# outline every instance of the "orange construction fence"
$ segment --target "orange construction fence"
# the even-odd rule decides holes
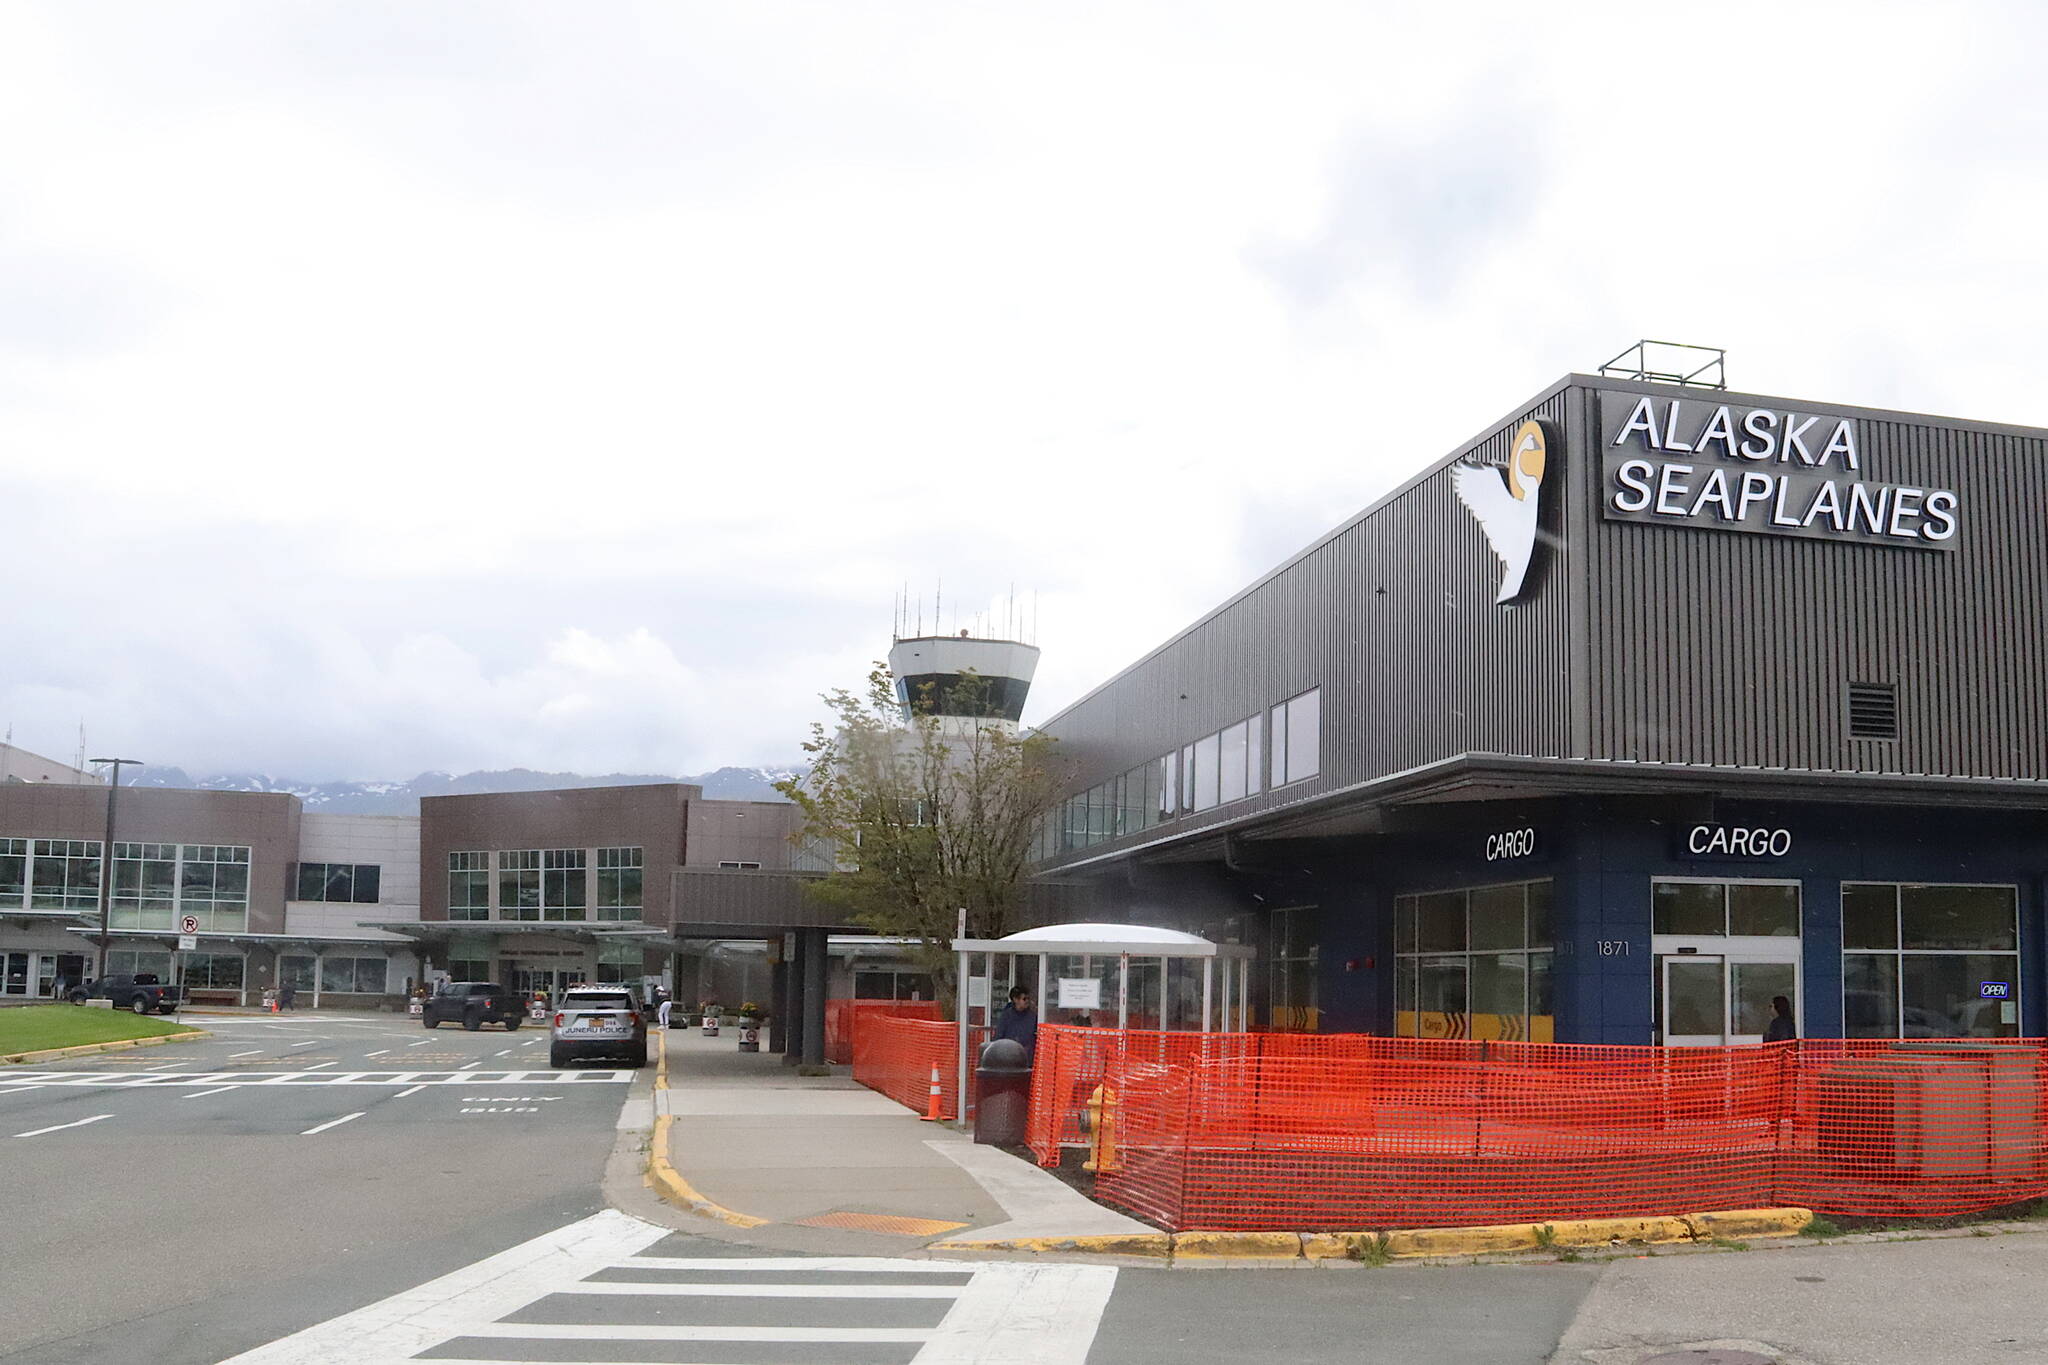
[[[852,1073],[855,1080],[922,1114],[927,1109],[932,1068],[937,1067],[941,1085],[941,1117],[951,1119],[958,1115],[957,1023],[947,1021],[907,1018],[864,1011],[855,1013],[852,1032]],[[972,1059],[977,1058],[988,1029],[977,1026],[970,1029],[969,1108],[973,1102]]]
[[[867,1016],[894,1016],[935,1020],[941,1018],[941,1007],[937,1001],[908,1001],[852,999],[831,999],[826,1002],[825,1023],[825,1053],[827,1062],[845,1064],[852,1062],[854,1019]]]
[[[1139,1034],[1051,1025],[1040,1028],[1028,1140],[1043,1165],[1089,1141],[1082,1115],[1099,1086],[1109,1100],[1115,1154],[1096,1175],[1096,1196],[1171,1229],[1346,1228],[1446,1226],[1793,1204],[1838,1214],[1927,1216],[1969,1212],[2048,1193],[2048,1045],[2041,1040],[1808,1041],[1720,1048],[1589,1046],[1286,1034]]]

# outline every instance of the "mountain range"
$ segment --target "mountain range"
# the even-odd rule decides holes
[[[344,814],[416,815],[421,796],[526,791],[677,782],[702,786],[705,798],[737,800],[783,800],[772,784],[794,773],[794,768],[722,767],[706,774],[677,776],[616,773],[595,776],[521,769],[481,771],[460,775],[429,771],[406,781],[312,782],[260,774],[232,773],[193,777],[178,767],[143,765],[124,777],[123,785],[226,791],[287,792],[297,795],[307,810]]]

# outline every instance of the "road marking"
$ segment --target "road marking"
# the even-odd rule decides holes
[[[148,1071],[161,1071],[174,1069],[183,1064],[180,1062],[170,1062],[172,1063],[157,1064],[144,1069]]]
[[[357,1118],[362,1117],[365,1111],[358,1111],[302,1131],[302,1135],[313,1135],[321,1133]]]
[[[236,1059],[250,1056],[261,1055],[268,1049],[255,1049],[234,1054],[230,1054],[230,1059]]]
[[[333,1066],[337,1064],[333,1061],[323,1062],[324,1063],[314,1064],[304,1069],[307,1071],[312,1071]]]
[[[916,1365],[957,1365],[994,1360],[1029,1360],[1035,1365],[1083,1365],[1116,1281],[1115,1268],[858,1257],[667,1257],[652,1251],[668,1231],[608,1210],[410,1290],[233,1358],[225,1365],[337,1365],[408,1360],[430,1350],[467,1361],[566,1359],[601,1361],[675,1355],[655,1343],[705,1343],[683,1354],[715,1360],[838,1344],[875,1344],[917,1349]],[[760,1324],[738,1325],[686,1325],[720,1300],[812,1301],[830,1314],[826,1322]],[[665,1296],[679,1302],[664,1324],[595,1322],[627,1296],[656,1301]],[[550,1296],[560,1322],[540,1323],[508,1320]],[[862,1306],[898,1300],[892,1324]]]
[[[493,1055],[500,1057],[511,1055],[512,1049],[507,1048],[496,1053]]]
[[[410,1044],[407,1046],[415,1047],[425,1045],[435,1040],[420,1040]]]
[[[200,1098],[227,1092],[240,1087],[233,1085],[227,1085],[181,1097],[188,1100]]]
[[[314,1039],[305,1042],[297,1043],[290,1045],[293,1049],[316,1045],[327,1040],[321,1039]]]
[[[390,1050],[381,1050],[364,1054],[366,1059],[387,1055]]]
[[[636,1253],[669,1235],[669,1230],[608,1210],[416,1287],[232,1358],[232,1365],[343,1365],[347,1362],[403,1359],[465,1332],[468,1327],[511,1313],[551,1291],[560,1281],[573,1280]]]
[[[78,1120],[71,1123],[61,1124],[16,1134],[14,1136],[24,1138],[33,1137],[70,1128],[80,1127],[112,1117],[109,1113]]]
[[[426,1088],[424,1085],[415,1085],[405,1090],[399,1092],[392,1098],[403,1098],[417,1093]]]
[[[0,1089],[0,1094],[4,1094],[19,1093],[23,1091],[33,1090],[41,1088],[35,1085],[18,1085],[4,1089]]]
[[[835,1298],[867,1300],[881,1298],[953,1300],[960,1295],[962,1286],[918,1284],[778,1284],[627,1282],[588,1280],[555,1288],[552,1293],[587,1295],[642,1295],[692,1297]]]
[[[628,1069],[595,1069],[568,1071],[553,1069],[499,1069],[485,1072],[472,1067],[456,1071],[405,1069],[348,1071],[328,1070],[339,1064],[331,1061],[291,1070],[261,1070],[164,1073],[74,1072],[32,1071],[33,1081],[25,1079],[9,1083],[41,1089],[54,1087],[161,1090],[186,1086],[216,1085],[230,1080],[245,1086],[297,1088],[332,1085],[397,1086],[461,1084],[482,1087],[538,1087],[557,1085],[577,1089],[610,1084],[630,1084],[636,1074]]]

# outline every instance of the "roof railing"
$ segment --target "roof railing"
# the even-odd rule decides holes
[[[1718,389],[1726,389],[1725,349],[1645,339],[1640,340],[1600,367],[1598,372],[1603,377]]]

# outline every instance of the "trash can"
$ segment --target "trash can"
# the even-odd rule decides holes
[[[1031,1062],[1022,1045],[1012,1039],[998,1039],[983,1047],[975,1075],[978,1084],[975,1102],[974,1143],[1009,1146],[1024,1143],[1029,1108],[1032,1076]]]

